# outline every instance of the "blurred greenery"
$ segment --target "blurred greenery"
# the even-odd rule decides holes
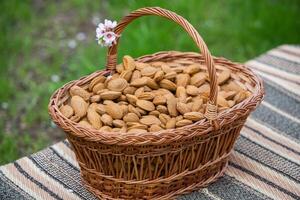
[[[217,56],[226,57],[235,61],[243,62],[281,44],[292,43],[300,43],[300,4],[298,0],[253,0],[249,1],[231,0],[218,0],[214,1],[204,0],[179,0],[169,1],[151,0],[125,0],[121,1],[113,0],[91,1],[79,0],[57,1],[35,0],[10,0],[0,2],[0,130],[0,164],[6,163],[24,155],[32,153],[64,138],[64,134],[50,122],[47,110],[48,101],[54,90],[69,81],[103,68],[105,64],[106,49],[100,48],[95,41],[95,25],[106,18],[118,20],[130,11],[144,6],[158,6],[172,10],[186,18],[199,32],[203,37],[212,53]],[[178,25],[157,17],[145,17],[130,24],[123,34],[120,46],[120,56],[127,54],[138,56],[164,50],[198,51],[191,40]]]

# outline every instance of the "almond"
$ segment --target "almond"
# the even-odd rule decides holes
[[[162,105],[158,105],[156,108],[156,110],[160,112],[161,113],[168,114],[168,108],[167,107]]]
[[[157,72],[157,68],[149,66],[144,68],[141,70],[141,75],[143,76],[154,77],[155,73]]]
[[[93,128],[91,124],[89,122],[82,120],[77,124],[79,124],[84,127],[87,128]]]
[[[124,95],[129,94],[134,94],[134,93],[137,89],[137,88],[129,86],[130,87],[126,87],[123,91],[123,94],[126,94]]]
[[[204,118],[204,115],[202,113],[198,112],[187,112],[189,113],[185,113],[183,116],[184,118],[190,120],[195,121],[199,121],[199,120]]]
[[[238,92],[242,90],[242,88],[237,84],[233,81],[229,81],[229,83],[227,84],[222,85],[221,88],[222,90],[227,91],[234,91]]]
[[[104,92],[100,94],[100,97],[105,100],[113,100],[119,98],[121,96],[121,92],[111,91],[106,91],[108,92]]]
[[[186,89],[182,86],[178,86],[176,92],[176,97],[178,98],[179,102],[185,103],[187,100],[187,96]]]
[[[204,84],[198,88],[200,95],[201,93],[208,94],[210,93],[210,85],[208,84]]]
[[[182,119],[184,120],[181,120],[177,122],[176,123],[176,127],[181,127],[192,124],[193,122],[192,121],[187,119]]]
[[[145,92],[143,93],[139,95],[138,94],[138,99],[145,100],[152,100],[154,98],[154,94],[151,92]]]
[[[139,70],[135,70],[132,74],[131,78],[131,82],[137,79],[141,78],[141,72]]]
[[[247,92],[243,90],[239,92],[238,93],[234,98],[234,101],[237,103],[239,103],[245,99],[247,98]]]
[[[176,119],[175,118],[171,118],[166,124],[166,129],[171,129],[175,128],[176,124]]]
[[[152,111],[147,114],[152,115],[153,115],[157,117],[159,116],[160,112],[156,110],[155,110],[153,111]]]
[[[107,132],[111,132],[112,130],[112,128],[108,126],[104,126],[99,129],[101,131]]]
[[[164,124],[168,124],[167,123],[171,118],[169,115],[162,113],[160,115],[159,113],[159,117],[160,121]]]
[[[186,87],[190,82],[190,78],[189,74],[178,74],[176,78],[176,85],[179,86]]]
[[[141,77],[143,78],[139,78],[134,80],[129,84],[132,86],[137,87],[141,87],[146,85],[149,78],[150,77]]]
[[[148,130],[151,132],[157,132],[163,130],[162,127],[158,126],[160,125],[154,124],[153,125],[152,124]]]
[[[200,94],[199,90],[196,86],[190,85],[188,85],[186,89],[187,94],[192,96],[196,96]]]
[[[182,114],[184,114],[191,111],[186,104],[179,102],[178,102],[176,107],[178,111]]]
[[[124,121],[120,120],[116,119],[118,120],[113,120],[112,124],[116,127],[119,128],[121,128],[125,126],[126,125]]]
[[[125,70],[120,74],[120,78],[122,78],[126,80],[128,83],[131,79],[132,75],[133,72],[130,70]]]
[[[136,105],[141,108],[147,111],[151,111],[155,110],[155,107],[153,103],[149,101],[145,100],[137,100]]]
[[[130,113],[126,114],[123,118],[123,120],[126,122],[138,122],[139,120],[139,118],[137,114],[133,113]]]
[[[84,100],[84,99],[79,96],[73,96],[71,99],[71,106],[73,109],[76,116],[81,117],[85,116],[87,111],[88,105]]]
[[[229,107],[233,107],[235,105],[235,101],[234,100],[231,100],[227,101],[227,102],[229,106]]]
[[[101,117],[101,120],[105,125],[112,126],[112,122],[113,120],[111,116],[107,114],[103,114]]]
[[[171,81],[167,79],[164,79],[159,82],[160,87],[164,88],[168,90],[175,91],[176,89],[176,84]]]
[[[165,63],[162,63],[161,66],[162,71],[167,74],[168,73],[174,71],[169,67],[170,66]]]
[[[154,76],[153,80],[157,82],[161,81],[164,77],[164,72],[162,71],[157,71]]]
[[[104,83],[99,83],[95,85],[92,90],[94,92],[92,93],[98,94],[98,92],[104,89],[105,89],[105,87]]]
[[[94,95],[90,97],[90,101],[94,103],[97,102],[99,102],[101,99],[100,95]]]
[[[165,104],[167,100],[165,96],[159,95],[157,96],[155,96],[153,100],[153,104],[158,105],[164,105]]]
[[[197,63],[189,65],[187,68],[185,68],[183,72],[187,74],[194,74],[200,71],[201,69],[201,65],[199,64],[195,64]]]
[[[60,111],[66,118],[70,118],[74,113],[74,111],[72,107],[68,105],[64,105],[62,106],[61,106],[59,110],[60,110]]]
[[[165,74],[164,77],[165,79],[169,79],[170,80],[176,78],[177,74],[175,71],[171,71],[171,72]]]
[[[149,88],[153,89],[157,90],[155,89],[159,89],[159,85],[152,79],[150,78],[148,79],[146,84]]]
[[[121,106],[115,103],[111,103],[113,104],[109,104],[105,106],[106,111],[108,115],[109,115],[114,119],[122,119],[123,117],[123,110]]]
[[[171,116],[176,117],[178,114],[176,107],[177,103],[177,101],[175,97],[173,98],[168,98],[167,101],[167,105],[168,111]]]
[[[73,116],[69,119],[73,121],[76,122],[77,122],[82,118],[76,115]]]
[[[144,63],[136,61],[135,64],[136,62],[136,69],[138,70],[142,70],[142,69],[152,65],[148,64],[150,63]]]
[[[85,101],[89,100],[89,99],[91,95],[91,94],[82,88],[78,86],[74,86],[70,88],[70,92],[71,96],[78,96],[82,97]]]
[[[133,129],[142,129],[147,130],[148,126],[137,122],[128,122],[127,125],[129,127],[128,130]]]
[[[105,114],[106,112],[105,105],[101,104],[100,104],[96,106],[95,111],[99,113],[101,115]]]
[[[218,84],[220,85],[224,83],[228,80],[229,80],[230,76],[231,76],[231,72],[228,70],[223,70],[219,75],[217,81],[218,79]]]
[[[130,112],[135,114],[139,117],[141,117],[141,115],[139,111],[133,106],[132,105],[128,105],[128,112]]]
[[[192,111],[197,112],[201,110],[199,109],[201,109],[203,104],[203,100],[201,99],[194,101],[192,107]]]
[[[200,72],[195,74],[191,77],[191,79],[190,84],[196,86],[196,87],[200,87],[204,82],[205,84],[205,82],[207,78],[207,74],[205,73]]]
[[[128,85],[127,81],[125,79],[121,78],[117,78],[115,79],[114,79],[108,82],[107,87],[109,90],[113,91],[122,92]]]
[[[88,109],[87,116],[88,120],[95,129],[100,129],[102,127],[102,123],[100,117],[100,116],[96,111],[92,109]]]
[[[149,125],[156,124],[158,125],[162,123],[161,122],[157,117],[152,115],[147,115],[149,116],[145,116],[140,119],[140,121],[141,123],[149,126]]]
[[[127,55],[126,54],[123,58],[123,65],[125,70],[133,71],[136,67],[136,64],[134,60],[131,56]]]
[[[93,88],[96,84],[100,83],[104,83],[106,79],[106,77],[102,75],[101,75],[97,77],[92,80],[89,85],[89,89],[91,92]]]
[[[126,97],[129,103],[133,105],[136,105],[136,101],[139,99],[134,95],[128,94],[126,94]]]
[[[217,104],[222,107],[229,107],[229,106],[225,98],[220,95],[218,95],[217,100]]]
[[[123,64],[119,64],[116,66],[116,70],[120,75],[122,73],[124,69]]]

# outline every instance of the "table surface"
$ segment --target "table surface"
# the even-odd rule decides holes
[[[237,141],[228,166],[224,176],[216,182],[207,187],[186,195],[181,196],[177,199],[185,200],[208,199],[218,200],[223,199],[277,199],[281,200],[290,199],[300,199],[300,73],[300,46],[290,45],[283,45],[245,63],[264,79],[266,95],[265,99],[256,111],[250,116]],[[0,167],[0,199],[97,199],[86,190],[81,184],[79,167],[67,141],[62,141],[30,156],[22,158],[14,162]]]

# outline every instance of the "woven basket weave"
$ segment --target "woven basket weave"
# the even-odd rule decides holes
[[[142,8],[131,13],[122,19],[115,29],[115,34],[121,34],[124,28],[134,19],[147,15],[157,15],[174,21],[185,29],[199,48],[201,53],[169,51],[143,56],[135,60],[142,62],[151,62],[156,61],[186,63],[200,63],[206,65],[210,82],[210,94],[206,112],[206,118],[191,125],[175,129],[169,129],[158,132],[136,133],[126,133],[102,132],[95,129],[86,128],[64,117],[59,110],[60,106],[69,100],[69,89],[76,84],[86,89],[91,80],[100,75],[108,75],[114,72],[117,62],[117,44],[110,47],[108,53],[106,70],[96,72],[80,79],[68,83],[56,91],[50,99],[49,112],[54,122],[64,130],[72,146],[81,169],[81,173],[85,186],[100,199],[171,199],[178,195],[183,194],[208,185],[222,175],[226,167],[231,150],[250,112],[254,110],[263,99],[264,92],[262,82],[252,71],[241,64],[234,63],[224,58],[212,57],[204,42],[192,25],[183,18],[172,12],[161,8]],[[241,86],[251,91],[252,95],[232,108],[217,113],[216,101],[218,93],[217,78],[218,71],[228,68],[232,71],[232,79]]]

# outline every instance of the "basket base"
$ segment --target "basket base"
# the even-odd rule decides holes
[[[114,189],[110,192],[106,191],[103,191],[93,187],[89,182],[88,177],[84,176],[84,173],[82,173],[82,180],[85,187],[97,197],[102,200],[104,199],[108,200],[133,199],[147,199],[166,200],[173,199],[179,195],[186,194],[201,188],[206,187],[210,184],[215,181],[223,175],[228,164],[228,156],[220,161],[204,168],[196,172],[183,177],[181,179],[173,180],[169,177],[164,180],[166,181],[160,181],[160,186],[163,185],[164,187],[158,190],[159,192],[149,192],[149,187],[151,188],[155,187],[153,183],[151,186],[143,184],[127,184],[123,185],[124,190],[120,189],[116,190]],[[119,183],[112,183],[111,186],[113,188],[117,185],[120,187]],[[182,184],[175,184],[179,182]],[[133,194],[131,190],[135,191]],[[131,195],[134,194],[134,196]]]

